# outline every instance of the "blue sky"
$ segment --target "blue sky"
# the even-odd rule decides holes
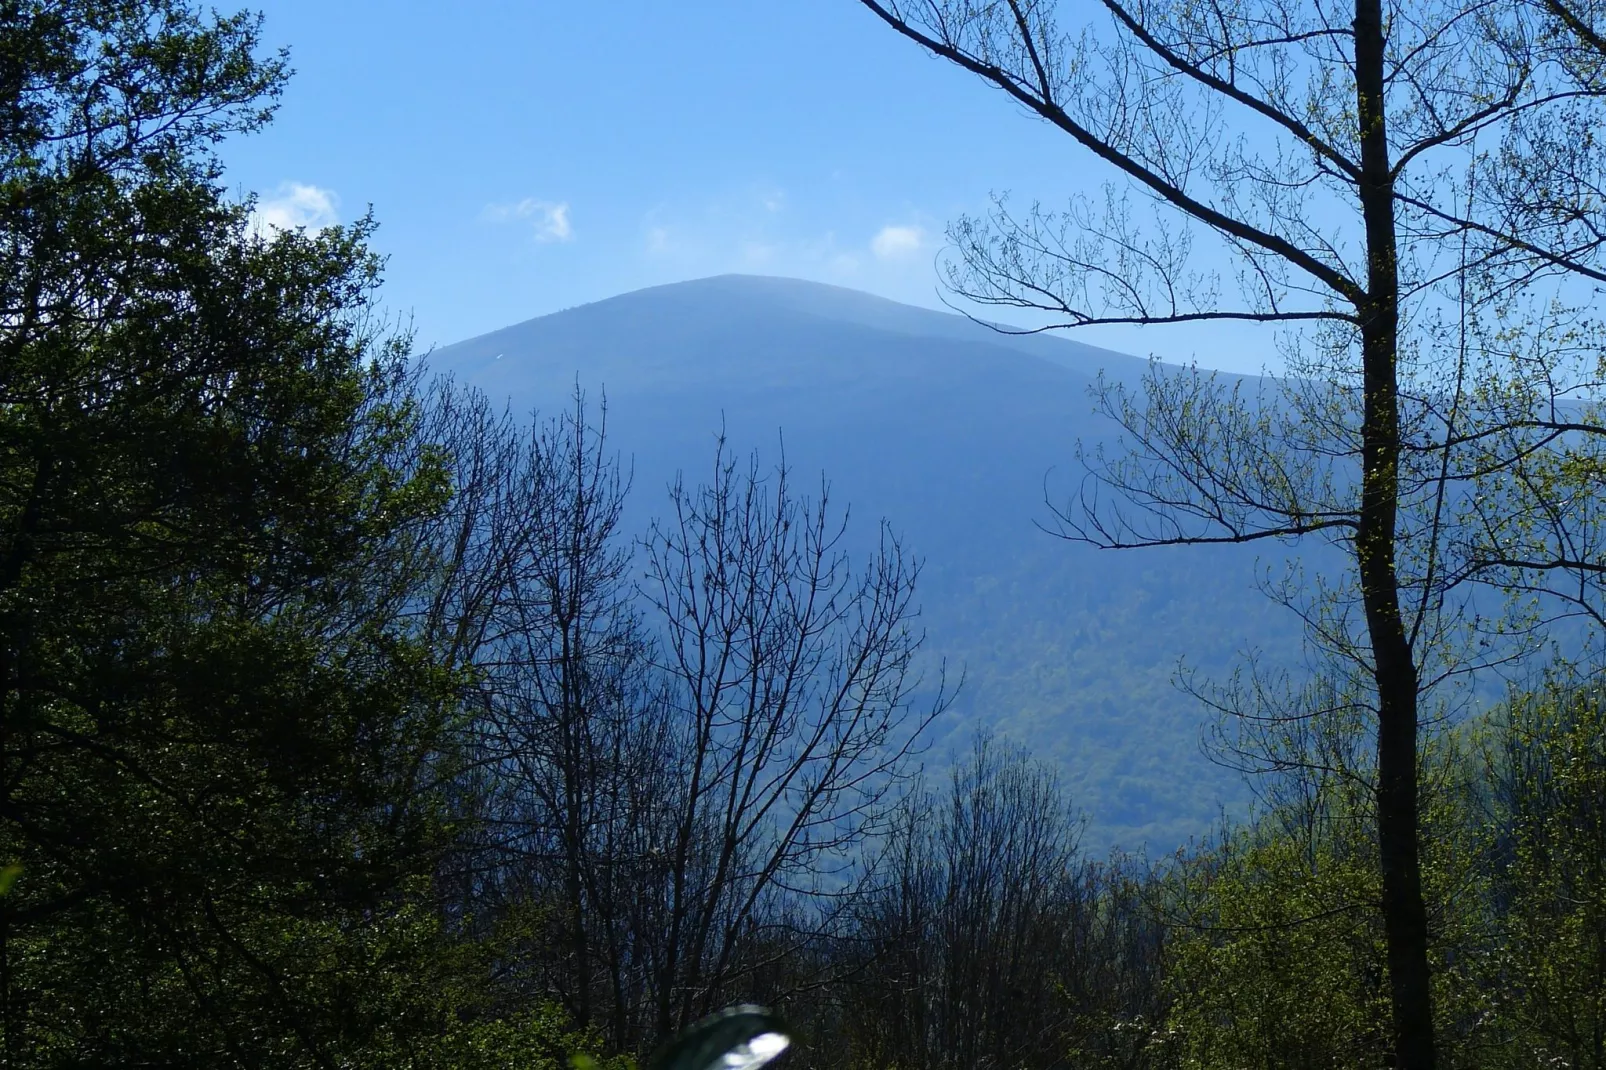
[[[371,205],[382,226],[375,245],[389,257],[386,307],[414,321],[420,346],[449,343],[542,314],[646,286],[728,272],[788,275],[844,285],[915,304],[939,307],[935,259],[948,220],[985,209],[991,191],[1056,205],[1076,191],[1092,192],[1110,176],[1065,139],[968,75],[917,51],[851,0],[618,0],[612,3],[497,0],[420,3],[399,0],[258,0],[270,45],[289,45],[294,76],[272,128],[224,147],[231,187],[260,195],[263,215],[281,222],[349,221]],[[1134,353],[1250,372],[1274,361],[1270,335],[1107,331],[1072,336]]]

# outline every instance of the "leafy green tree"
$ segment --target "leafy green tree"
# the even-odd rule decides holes
[[[430,870],[452,827],[436,786],[447,772],[460,679],[443,669],[411,612],[431,571],[419,527],[444,501],[448,485],[418,441],[401,340],[390,339],[371,311],[380,264],[365,248],[369,223],[311,233],[258,233],[245,206],[226,199],[212,145],[264,123],[286,74],[282,56],[261,56],[255,17],[209,15],[180,0],[0,0],[0,858],[21,871],[0,907],[0,1056],[9,1065],[328,1066],[426,1057],[450,1017],[441,974],[453,964],[427,896]]]
[[[1389,1064],[1391,1045],[1386,938],[1377,907],[1382,885],[1375,852],[1375,805],[1370,798],[1366,749],[1346,747],[1357,735],[1354,724],[1321,726],[1315,733],[1309,724],[1285,726],[1284,753],[1304,752],[1304,759],[1262,794],[1265,806],[1254,822],[1224,830],[1218,842],[1179,861],[1152,891],[1171,927],[1165,983],[1171,1004],[1166,1026],[1154,1037],[1153,1054],[1175,1059],[1184,1067],[1341,1068]],[[1433,931],[1434,1013],[1441,1026],[1438,1053],[1446,1066],[1481,1066],[1488,1027],[1485,995],[1474,964],[1497,938],[1490,924],[1491,858],[1480,799],[1480,776],[1462,734],[1438,740],[1426,756],[1424,778],[1434,786],[1422,813],[1424,890]]]
[[[1293,839],[1244,830],[1229,836],[1190,876],[1190,892],[1200,897],[1198,916],[1183,927],[1168,979],[1175,1000],[1168,1027],[1187,1067],[1338,1067],[1385,1064],[1387,1057],[1387,1001],[1379,986],[1383,960],[1379,929],[1364,905],[1376,896],[1375,869],[1365,858],[1331,844],[1307,853]]]
[[[1560,1065],[1595,1070],[1606,1066],[1606,707],[1596,686],[1575,686],[1515,696],[1494,723],[1492,777],[1498,869],[1493,880],[1491,907],[1498,917],[1499,940],[1480,963],[1492,1026],[1484,1066]]]

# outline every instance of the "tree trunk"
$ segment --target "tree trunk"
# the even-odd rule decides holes
[[[1364,410],[1362,430],[1363,484],[1356,543],[1359,578],[1372,651],[1378,700],[1377,814],[1383,912],[1394,1032],[1395,1061],[1399,1070],[1432,1070],[1435,1060],[1426,914],[1421,885],[1418,828],[1418,673],[1401,610],[1395,563],[1395,546],[1401,445],[1397,373],[1399,290],[1393,187],[1385,114],[1385,41],[1380,0],[1357,0],[1354,30],[1362,173],[1360,193],[1368,250],[1367,297],[1361,305]]]

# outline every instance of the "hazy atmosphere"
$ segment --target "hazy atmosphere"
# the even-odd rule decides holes
[[[231,187],[258,192],[265,215],[300,222],[350,221],[372,206],[381,226],[373,246],[389,256],[384,307],[412,319],[423,347],[448,344],[519,321],[648,286],[727,273],[778,275],[846,286],[922,307],[945,307],[933,264],[953,217],[985,208],[991,192],[1058,202],[1074,192],[1097,193],[1111,173],[998,96],[882,32],[856,4],[717,1],[675,5],[636,0],[602,9],[560,4],[296,3],[265,5],[264,42],[291,48],[294,70],[274,126],[224,148]],[[1279,361],[1270,338],[1222,328],[1187,333],[1108,328],[1085,340],[1127,352],[1252,373]]]
[[[0,1066],[465,1070],[1437,1070],[1606,1069],[1606,196],[1606,3],[1593,0],[842,0],[429,4],[284,0],[238,11],[179,0],[0,0]]]

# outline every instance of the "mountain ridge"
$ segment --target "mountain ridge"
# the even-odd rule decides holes
[[[1206,830],[1222,808],[1242,805],[1243,784],[1199,754],[1204,712],[1170,682],[1181,658],[1211,675],[1228,672],[1241,649],[1257,648],[1274,662],[1292,657],[1288,626],[1253,588],[1257,561],[1276,568],[1284,559],[1228,547],[1109,552],[1056,540],[1040,527],[1049,519],[1044,495],[1066,500],[1078,442],[1112,442],[1115,430],[1095,410],[1087,390],[1100,373],[1129,383],[1150,366],[1147,361],[1061,339],[999,334],[970,320],[833,287],[763,276],[721,276],[638,291],[516,324],[433,352],[430,363],[526,411],[567,405],[575,386],[607,398],[610,439],[637,475],[630,521],[639,529],[662,504],[665,483],[706,470],[718,432],[740,453],[755,448],[771,463],[782,439],[789,466],[802,477],[823,471],[838,501],[850,502],[857,531],[884,516],[926,563],[919,591],[930,652],[965,668],[968,683],[936,731],[933,762],[963,747],[970,730],[986,725],[1061,763],[1073,793],[1089,813],[1089,846],[1169,849]]]
[[[478,359],[495,359],[495,353],[505,350],[508,342],[540,324],[579,320],[627,310],[629,315],[641,315],[643,305],[680,304],[716,297],[746,301],[765,300],[790,312],[822,322],[848,323],[889,334],[991,345],[1023,354],[1075,371],[1084,371],[1089,363],[1118,370],[1123,379],[1143,372],[1149,360],[1042,333],[1018,333],[960,315],[910,305],[843,287],[776,276],[728,274],[649,287],[535,317],[436,349],[431,356],[444,356],[457,364]]]

